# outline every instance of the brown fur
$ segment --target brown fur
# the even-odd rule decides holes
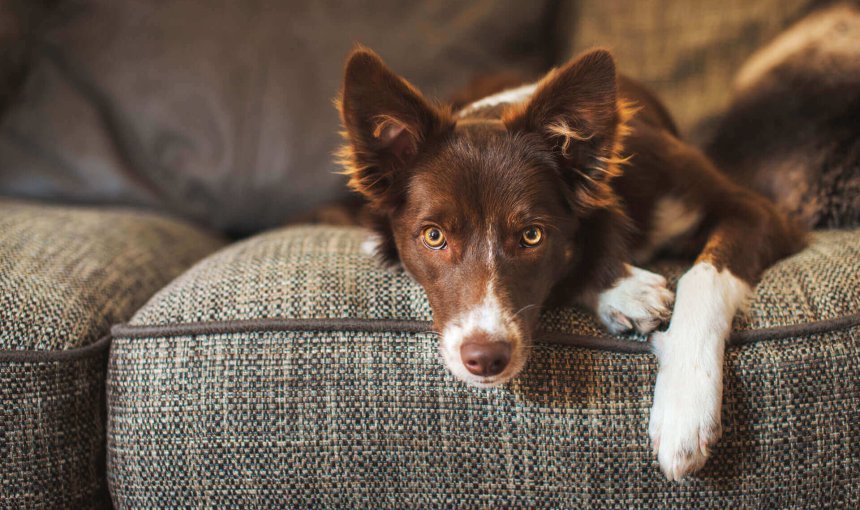
[[[513,311],[527,348],[542,305],[576,301],[594,309],[597,296],[625,276],[633,252],[650,241],[657,201],[670,196],[702,215],[697,227],[672,243],[669,250],[727,269],[754,285],[766,267],[803,246],[803,231],[780,214],[771,202],[729,180],[698,150],[680,140],[664,108],[643,88],[628,78],[617,79],[614,63],[608,51],[593,51],[546,75],[528,102],[454,114],[449,107],[431,104],[412,86],[394,74],[369,50],[357,49],[349,59],[340,107],[347,143],[340,154],[352,188],[367,199],[371,222],[380,239],[379,254],[390,263],[400,262],[427,291],[437,329],[441,331],[457,313],[476,305],[488,284],[493,284],[505,309]],[[423,227],[438,226],[448,239],[445,249],[429,250],[420,239]],[[538,248],[524,248],[517,240],[528,225],[539,225],[547,238]]]
[[[542,213],[561,220],[551,228],[564,230],[570,260],[554,260],[552,265],[562,265],[566,274],[543,276],[555,290],[555,300],[596,292],[609,285],[623,272],[621,265],[630,259],[630,252],[647,240],[654,203],[661,197],[671,195],[704,212],[701,227],[677,247],[688,256],[700,255],[754,283],[766,266],[802,246],[802,234],[761,197],[738,186],[720,173],[700,151],[680,141],[667,113],[655,98],[630,79],[616,79],[614,66],[608,52],[594,51],[545,76],[531,101],[496,110],[498,115],[487,119],[485,110],[456,120],[448,107],[431,105],[415,88],[389,71],[375,54],[358,48],[348,62],[341,112],[348,142],[340,153],[352,188],[367,197],[375,226],[383,241],[381,254],[391,261],[399,260],[413,272],[418,263],[412,252],[402,253],[406,238],[399,245],[391,227],[405,222],[403,213],[417,215],[414,207],[404,212],[410,188],[414,195],[417,181],[437,190],[435,194],[421,197],[427,205],[459,203],[455,211],[476,211],[464,224],[479,225],[488,211],[469,206],[493,201],[499,183],[510,183],[511,190],[535,188],[540,201],[554,204]],[[403,135],[389,150],[377,145],[380,127],[389,122],[403,123]],[[457,178],[491,162],[495,165],[478,173],[486,187],[472,189]],[[462,161],[471,148],[473,161],[467,167]]]

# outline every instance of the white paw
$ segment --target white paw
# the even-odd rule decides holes
[[[671,317],[674,295],[667,287],[667,281],[663,276],[628,265],[630,275],[617,282],[615,286],[600,294],[598,300],[598,315],[609,331],[614,334],[635,330],[643,334],[649,333]]]
[[[653,449],[662,471],[668,480],[680,481],[683,477],[698,470],[705,464],[711,449],[721,437],[722,367],[716,363],[698,363],[693,360],[676,357],[672,359],[661,360],[655,386],[653,405],[651,410],[649,432]],[[668,333],[656,332],[651,339],[659,347],[669,342]]]

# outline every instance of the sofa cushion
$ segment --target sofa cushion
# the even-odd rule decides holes
[[[0,203],[0,406],[0,508],[102,508],[106,503],[104,460],[105,423],[104,388],[110,324],[126,320],[154,293],[191,264],[223,244],[220,239],[187,225],[160,216],[119,209],[91,209],[49,206],[2,199]]]
[[[157,215],[126,210],[46,206],[11,200],[0,200],[0,326],[0,350],[66,350],[86,346],[107,334],[111,325],[126,320],[154,293],[199,259],[222,245],[221,239],[189,225]]]
[[[444,98],[467,83],[473,75],[503,70],[532,74],[548,63],[543,26],[550,2],[424,0],[405,6],[398,0],[351,3],[327,0],[237,2],[220,0],[179,0],[152,2],[133,0],[82,0],[60,3],[40,44],[23,92],[0,123],[0,192],[21,196],[103,203],[144,205],[182,215],[237,234],[280,225],[286,218],[345,193],[345,178],[338,174],[331,154],[340,142],[338,116],[332,104],[340,86],[344,59],[356,42],[375,48],[399,71],[427,92]]]
[[[108,377],[108,481],[118,507],[253,506],[308,507],[703,507],[712,508],[850,506],[860,503],[860,297],[855,280],[860,271],[860,231],[816,232],[809,248],[769,270],[757,291],[748,317],[740,318],[726,360],[724,436],[707,468],[682,486],[665,481],[651,455],[646,431],[656,364],[646,345],[634,338],[608,337],[588,315],[570,308],[545,312],[541,335],[525,373],[507,385],[489,390],[471,388],[453,379],[438,359],[437,336],[429,331],[431,314],[424,292],[403,274],[383,269],[361,252],[364,230],[327,227],[293,227],[252,238],[206,258],[152,298],[127,324],[115,327]],[[663,262],[654,267],[677,276],[684,264]],[[797,481],[791,492],[784,488],[785,480]]]
[[[411,321],[425,325],[432,319],[431,310],[423,289],[403,272],[387,270],[359,248],[368,234],[359,228],[294,227],[259,235],[214,254],[181,276],[160,292],[131,319],[130,325],[146,326],[223,321],[243,321],[259,319],[353,319]],[[832,319],[855,313],[860,302],[860,234],[851,230],[814,233],[810,248],[772,267],[757,287],[748,314],[737,318],[736,328],[739,332]],[[592,315],[574,307],[546,311],[542,318],[542,330],[573,335],[605,335],[604,330]],[[659,261],[650,268],[667,276],[673,284],[689,264],[677,261]]]
[[[26,76],[30,54],[38,32],[56,0],[5,0],[0,3],[0,61],[0,116],[5,112],[7,106],[15,99],[23,81]]]

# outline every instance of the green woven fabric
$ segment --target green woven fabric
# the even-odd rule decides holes
[[[131,325],[148,325],[269,318],[326,318],[431,320],[432,314],[424,291],[404,273],[385,269],[360,249],[367,232],[357,228],[313,227],[295,227],[267,233],[233,245],[199,263],[161,291],[132,318]],[[813,234],[811,246],[803,252],[781,262],[769,270],[756,290],[748,317],[739,317],[737,328],[744,329],[791,325],[817,320],[830,319],[857,312],[860,304],[860,231],[828,231]],[[592,315],[573,308],[546,311],[542,320],[542,329],[575,334],[605,335],[605,331]],[[658,262],[651,267],[675,281],[690,264],[680,262]]]
[[[860,503],[860,348],[860,295],[855,287],[860,261],[860,231],[815,233],[811,247],[771,269],[757,292],[749,317],[737,323],[749,333],[773,326],[799,327],[791,333],[728,349],[722,439],[706,469],[682,485],[666,482],[650,452],[647,425],[656,368],[654,356],[538,343],[525,373],[506,386],[490,390],[475,389],[453,379],[438,359],[438,339],[424,330],[431,314],[422,290],[401,273],[385,271],[360,251],[364,231],[329,227],[297,227],[268,233],[231,246],[199,263],[151,299],[127,326],[115,328],[108,377],[108,471],[112,497],[118,508],[216,507],[525,508],[647,507],[692,508],[857,507]],[[572,309],[545,312],[542,328],[567,334],[604,335],[590,317]],[[676,275],[684,269],[681,263],[659,263],[656,267]],[[803,329],[806,322],[830,320],[817,330]]]
[[[198,259],[220,246],[222,242],[185,224],[154,215],[121,210],[47,206],[0,199],[0,508],[101,508],[108,503],[104,469],[105,447],[105,384],[108,341],[109,325],[127,319],[147,298]]]

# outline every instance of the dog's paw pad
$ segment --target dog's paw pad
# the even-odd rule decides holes
[[[654,330],[662,323],[668,321],[671,316],[674,294],[667,287],[667,280],[660,275],[630,266],[630,275],[620,280],[617,285],[601,294],[598,301],[598,315],[611,333],[617,334],[633,330],[646,335]]]

